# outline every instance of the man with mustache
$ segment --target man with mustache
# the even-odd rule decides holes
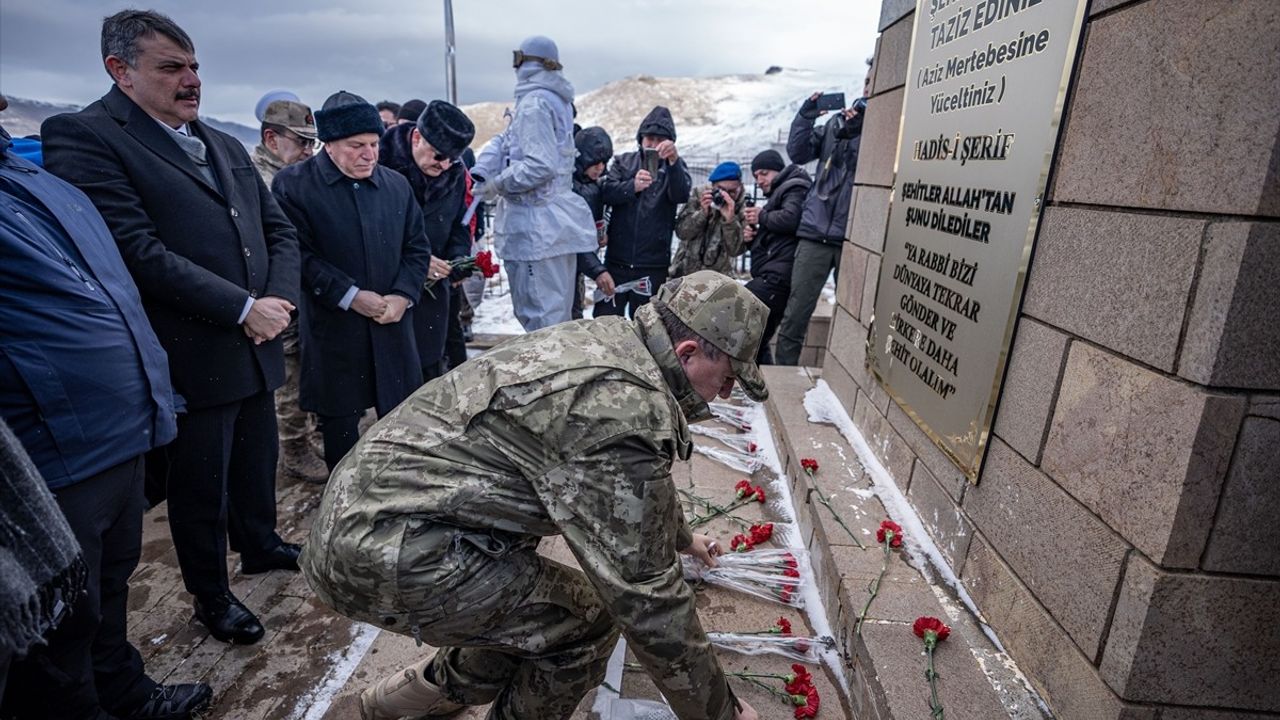
[[[217,640],[251,645],[264,635],[262,623],[230,592],[226,560],[227,540],[240,555],[243,574],[296,569],[299,546],[283,542],[276,532],[275,478],[278,444],[273,392],[285,378],[281,334],[299,298],[299,257],[295,232],[237,140],[198,121],[201,83],[192,39],[168,17],[152,11],[125,10],[103,20],[102,60],[115,85],[103,98],[77,113],[50,117],[42,127],[47,168],[81,189],[101,213],[140,292],[146,314],[168,356],[178,415],[176,440],[147,455],[148,497],[154,503],[167,492],[170,528],[186,588],[194,597],[195,616]]]

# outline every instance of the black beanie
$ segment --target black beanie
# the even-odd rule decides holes
[[[751,169],[752,173],[758,170],[772,170],[780,172],[785,169],[785,163],[780,153],[772,149],[768,149],[757,154],[753,159],[751,163]]]
[[[418,99],[411,99],[404,103],[397,114],[397,120],[406,120],[410,122],[416,122],[418,118],[425,109],[427,105],[425,101]]]
[[[424,139],[439,153],[457,159],[474,139],[475,129],[473,122],[457,107],[445,101],[433,100],[425,109],[417,119],[417,129]]]
[[[317,138],[323,142],[329,142],[359,134],[372,133],[381,136],[384,126],[378,110],[360,96],[344,91],[340,91],[327,98],[321,109],[314,113],[317,129]]]

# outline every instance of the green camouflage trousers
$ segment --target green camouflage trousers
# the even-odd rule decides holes
[[[448,699],[467,705],[493,703],[488,720],[569,719],[583,697],[603,681],[607,662],[619,635],[618,629],[583,573],[538,555],[531,545],[510,549],[489,534],[451,531],[442,533],[434,552],[418,543],[419,557],[401,558],[401,598],[415,594],[407,587],[422,586],[423,607],[431,607],[447,596],[445,615],[429,611],[416,622],[422,640],[438,648],[428,670]],[[430,588],[416,584],[415,580],[432,582]],[[413,634],[402,625],[392,630]]]

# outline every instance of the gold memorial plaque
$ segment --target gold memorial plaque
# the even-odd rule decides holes
[[[918,0],[886,236],[867,354],[869,367],[894,400],[975,483],[984,455],[1008,356],[1076,52],[1087,0]]]

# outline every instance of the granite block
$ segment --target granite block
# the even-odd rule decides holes
[[[941,553],[957,575],[962,571],[972,533],[972,524],[949,494],[944,491],[923,462],[918,461],[914,467],[914,473],[908,498]]]
[[[1155,720],[1156,710],[1124,703],[1107,685],[1094,667],[995,552],[981,535],[973,535],[961,580],[1002,643],[1059,720]]]
[[[1047,431],[1062,367],[1065,360],[1068,336],[1024,316],[1020,319],[1000,397],[993,429],[996,435],[1034,464],[1039,462],[1041,447]]]
[[[1280,390],[1280,322],[1276,322],[1275,311],[1280,304],[1280,223],[1221,222],[1209,224],[1203,259],[1185,334],[1178,370],[1180,376],[1204,385],[1261,390]]]
[[[1247,399],[1217,394],[1156,373],[1084,343],[1072,343],[1040,468],[1143,553],[1165,567],[1197,567],[1209,535],[1218,498]]]
[[[887,413],[891,402],[889,395],[866,366],[866,350],[867,330],[848,313],[838,309],[833,319],[832,345],[831,350],[832,355],[854,382],[868,397],[881,414]],[[846,405],[846,409],[852,418],[853,412],[853,405]]]
[[[868,256],[866,272],[866,278],[863,285],[863,291],[860,320],[861,324],[866,327],[870,327],[874,319],[876,293],[878,288],[879,276],[883,258],[877,254],[872,254]]]
[[[867,112],[860,143],[860,150],[855,182],[861,185],[875,185],[887,188],[892,186],[898,145],[898,139],[904,92],[903,87],[871,97],[868,102]]]
[[[1226,480],[1207,550],[1202,565],[1205,570],[1262,575],[1280,576],[1280,524],[1275,521],[1280,515],[1280,420],[1270,418],[1247,416],[1242,425],[1231,468]]]
[[[879,412],[865,393],[860,392],[852,419],[855,425],[865,438],[873,453],[898,485],[902,492],[908,492],[915,455],[908,444],[889,423],[886,417]]]
[[[917,457],[929,470],[930,474],[949,495],[955,503],[959,503],[970,484],[966,475],[949,457],[895,402],[890,407],[887,416],[889,422],[900,434]]]
[[[1123,698],[1140,701],[1266,711],[1280,710],[1280,651],[1280,624],[1276,624],[1276,599],[1280,594],[1280,582],[1229,577],[1165,572],[1137,554],[1130,556],[1100,670],[1109,683]]]
[[[1173,370],[1205,224],[1204,220],[1073,208],[1054,207],[1045,210],[1022,312],[1160,369]]]
[[[827,383],[832,392],[840,402],[846,413],[852,416],[859,387],[850,374],[844,368],[840,361],[836,359],[834,353],[829,353],[830,360],[823,368],[823,378]]]
[[[914,25],[914,15],[909,15],[884,29],[878,40],[875,62],[877,66],[874,74],[872,92],[878,94],[903,86],[906,82]]]
[[[903,18],[909,18],[913,15],[916,5],[915,0],[882,0],[878,26],[878,30],[882,31]]]
[[[1116,588],[1129,547],[1104,523],[997,438],[991,444],[982,481],[968,491],[962,506],[970,519],[1028,589],[1069,634],[1088,659],[1098,658]]]
[[[1275,153],[1280,127],[1280,94],[1263,90],[1280,86],[1280,52],[1275,52],[1275,38],[1280,35],[1280,5],[1271,0],[1242,0],[1226,3],[1193,0],[1165,0],[1135,4],[1091,21],[1058,159],[1054,199],[1063,202],[1244,215],[1280,216],[1280,154]]]
[[[845,243],[842,252],[839,271],[839,280],[836,288],[837,306],[844,309],[856,318],[860,315],[867,259],[870,253],[865,249],[850,243]]]
[[[849,239],[853,244],[877,254],[883,253],[889,213],[891,189],[869,185],[855,185],[856,196],[852,205],[852,213],[849,231]]]

